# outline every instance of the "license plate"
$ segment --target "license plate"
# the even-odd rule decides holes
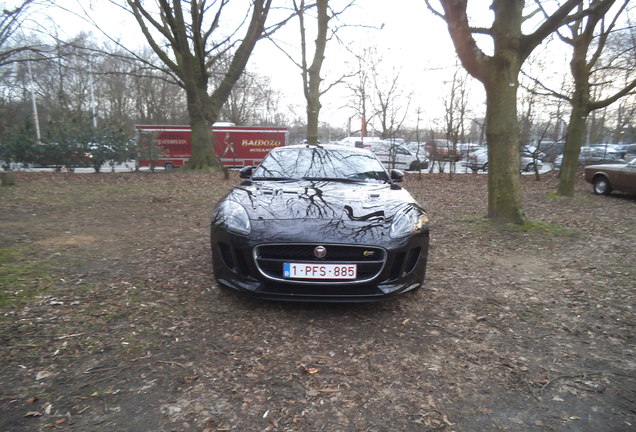
[[[326,264],[298,263],[284,263],[283,270],[283,277],[286,278],[319,279],[341,279],[345,280],[354,279],[357,277],[357,264]]]

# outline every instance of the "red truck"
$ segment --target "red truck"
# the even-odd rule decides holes
[[[271,149],[275,147],[286,145],[288,137],[288,129],[278,127],[252,127],[229,125],[221,123],[215,123],[212,128],[215,140],[215,153],[225,167],[240,167],[258,164]],[[185,165],[191,154],[191,130],[189,126],[174,126],[136,125],[138,146],[140,151],[139,159],[139,166],[161,166],[168,170]]]

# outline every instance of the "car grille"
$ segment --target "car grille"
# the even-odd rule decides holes
[[[376,247],[368,247],[356,245],[344,245],[322,244],[327,250],[327,255],[323,258],[316,258],[313,251],[319,244],[275,244],[257,246],[254,250],[254,260],[260,272],[269,279],[291,283],[338,284],[365,283],[378,276],[384,267],[386,260],[386,253],[384,249]],[[328,279],[291,279],[283,278],[283,264],[288,262],[303,263],[357,264],[357,276],[356,280]]]

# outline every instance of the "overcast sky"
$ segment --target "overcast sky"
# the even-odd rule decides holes
[[[426,8],[423,0],[358,0],[356,5],[343,14],[338,25],[347,24],[351,26],[341,30],[339,36],[347,48],[332,40],[327,48],[325,62],[323,67],[325,83],[329,83],[346,73],[352,72],[355,61],[350,51],[359,53],[366,48],[375,49],[382,67],[389,78],[399,72],[402,90],[405,95],[412,93],[408,125],[415,126],[418,108],[421,112],[420,128],[428,127],[443,117],[443,104],[442,100],[456,67],[456,56],[444,22],[430,13]],[[258,44],[247,68],[271,78],[272,87],[284,95],[284,105],[294,106],[300,117],[304,117],[304,102],[300,70],[268,40],[262,40]],[[105,0],[59,0],[56,4],[77,11],[84,7],[100,26],[108,31],[110,36],[123,41],[130,47],[145,45],[145,40],[131,17]],[[348,119],[356,114],[350,106],[350,92],[343,86],[337,86],[323,97],[320,121],[344,128]],[[46,10],[37,24],[47,26],[47,21],[58,26],[67,38],[76,35],[81,29],[92,31],[98,39],[101,34],[85,22],[71,14]],[[292,22],[274,36],[292,54],[299,46],[299,35],[297,22]],[[473,105],[479,116],[484,112],[483,93],[480,85],[475,85],[473,92]],[[335,6],[345,3],[345,0],[335,0]],[[351,122],[359,124],[355,116]]]

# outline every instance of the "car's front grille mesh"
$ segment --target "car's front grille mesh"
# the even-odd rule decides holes
[[[314,253],[317,244],[276,244],[259,246],[255,247],[255,262],[261,272],[268,278],[288,282],[305,282],[310,281],[314,283],[356,283],[368,281],[374,278],[382,271],[386,258],[386,253],[382,248],[353,245],[323,245],[327,251],[325,258],[317,258]],[[357,264],[357,278],[353,280],[332,280],[296,279],[292,280],[283,278],[283,263],[304,263]]]

